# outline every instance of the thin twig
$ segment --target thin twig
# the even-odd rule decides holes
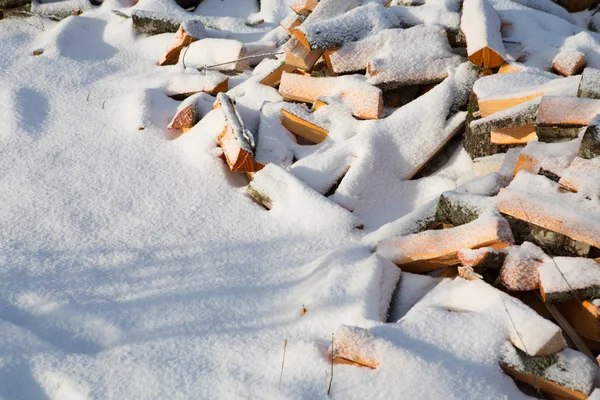
[[[335,350],[334,345],[334,334],[332,334],[331,349],[331,365],[330,378],[328,386],[327,394],[329,397],[330,393],[333,379],[334,367]]]
[[[197,68],[200,70],[204,69],[209,69],[220,66],[229,64],[236,63],[243,60],[261,57],[264,57],[278,55],[284,54],[284,52],[277,52],[273,53],[268,53],[253,55],[245,57],[240,58],[235,60],[221,63],[208,66],[204,66]]]
[[[283,356],[282,361],[281,370],[279,379],[278,384],[278,390],[280,390],[282,380],[284,369],[285,361],[286,351],[288,340],[286,337],[284,344]]]
[[[184,68],[185,70],[186,68],[185,61],[185,57],[187,52],[189,48],[189,46],[187,46],[184,51],[184,52],[182,56],[182,64]]]

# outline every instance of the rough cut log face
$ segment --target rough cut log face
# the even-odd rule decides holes
[[[505,63],[504,58],[493,50],[487,47],[486,47],[470,55],[469,56],[469,61],[478,66],[482,66],[485,68],[494,68],[499,66]]]
[[[314,143],[319,143],[326,139],[328,135],[328,131],[321,127],[311,122],[305,120],[287,110],[281,109],[282,119],[282,125],[291,132],[308,140]]]
[[[379,364],[377,352],[374,344],[375,339],[370,332],[364,329],[350,326],[342,325],[336,332],[334,336],[333,346],[330,346],[329,353],[335,362],[344,363],[344,361],[357,365],[376,369]]]
[[[283,63],[280,65],[270,73],[263,78],[260,82],[261,84],[272,87],[277,87],[280,83],[283,72],[292,73],[296,71],[296,67],[285,63]]]
[[[493,6],[486,0],[466,0],[463,4],[461,23],[461,28],[466,37],[467,45],[467,52],[470,61],[476,65],[486,68],[495,68],[505,63],[504,56],[505,51],[501,33],[501,24],[499,16]]]
[[[505,261],[500,274],[501,283],[509,290],[514,291],[527,291],[537,289],[539,285],[538,268],[541,264],[541,261],[533,259],[523,259],[512,257],[509,254]]]
[[[236,136],[229,125],[225,127],[218,139],[219,143],[222,148],[228,164],[230,168],[233,172],[254,172],[255,168],[255,163],[252,154],[246,150],[242,149],[236,140]]]
[[[311,71],[316,63],[323,54],[323,50],[316,50],[312,51],[308,49],[293,36],[283,48],[287,64],[299,69],[306,71]]]
[[[558,54],[553,60],[552,65],[553,69],[558,73],[564,76],[571,76],[576,74],[580,72],[584,67],[586,63],[585,55],[581,52],[577,51],[563,51]]]
[[[562,302],[555,305],[561,313],[573,327],[577,333],[586,338],[600,343],[600,323],[598,309],[591,301],[582,301],[572,300],[570,301]]]
[[[537,92],[524,96],[507,99],[490,100],[480,101],[478,103],[482,119],[495,113],[518,105],[542,96],[545,93],[541,92]]]
[[[181,129],[185,131],[189,130],[194,126],[197,121],[196,116],[195,109],[193,105],[189,105],[178,112],[172,120],[168,126],[168,130],[175,129]]]
[[[493,130],[490,133],[490,140],[492,144],[505,145],[517,145],[526,144],[538,138],[537,137],[534,124],[528,124],[530,125],[516,127]]]

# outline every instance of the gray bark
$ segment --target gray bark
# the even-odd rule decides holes
[[[578,90],[578,97],[587,98],[600,99],[600,70],[592,68],[585,68],[582,75]]]
[[[579,157],[587,159],[591,159],[600,156],[600,125],[597,124],[596,118],[590,124],[587,128],[583,136],[579,151]]]
[[[0,0],[0,8],[3,9],[14,8],[18,7],[23,6],[31,2],[31,0]]]
[[[579,133],[584,126],[580,125],[537,125],[536,123],[535,130],[537,135],[540,142],[552,143],[569,141],[577,138]]]

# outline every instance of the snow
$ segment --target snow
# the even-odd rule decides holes
[[[492,4],[487,0],[465,0],[463,4],[463,10],[461,20],[461,28],[465,35],[467,40],[467,53],[471,55],[485,48],[492,50],[501,57],[505,59],[505,50],[501,35],[501,22],[499,17]]]
[[[546,293],[569,292],[573,290],[582,289],[594,286],[600,286],[600,264],[592,259],[564,257],[557,257],[545,261],[539,269],[539,274],[540,282]]]
[[[557,96],[543,96],[540,101],[536,123],[540,125],[574,125],[587,126],[600,112],[600,100],[592,99],[568,98]]]
[[[184,63],[189,67],[204,67],[231,62],[222,66],[214,67],[220,70],[237,70],[242,71],[248,68],[248,61],[235,61],[246,56],[247,51],[242,43],[238,41],[229,39],[221,39],[207,38],[196,41],[190,45],[188,49],[183,51],[180,57],[180,63]]]
[[[589,159],[584,159],[579,157],[575,157],[571,164],[563,171],[559,184],[577,192],[591,196],[600,197],[600,181],[599,177],[600,171],[600,158]]]
[[[547,143],[536,141],[529,142],[522,150],[519,156],[527,160],[526,170],[537,173],[542,169],[553,173],[561,177],[565,169],[567,169],[573,160],[577,155],[581,139],[579,138],[568,142]]]

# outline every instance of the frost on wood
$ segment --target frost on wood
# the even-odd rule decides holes
[[[587,195],[591,198],[596,198],[600,197],[600,158],[587,159],[576,157],[568,167],[563,172],[559,181],[559,184],[569,190]]]
[[[458,67],[465,59],[452,53],[446,37],[446,33],[441,27],[433,25],[425,25],[399,31],[394,40],[386,40],[372,57],[367,66],[367,70],[370,83],[382,87],[387,90],[403,86],[426,84],[439,82],[448,76],[448,67]]]
[[[159,65],[173,65],[177,63],[182,49],[188,46],[193,42],[202,39],[206,37],[206,31],[204,26],[200,20],[196,19],[192,19],[184,22],[177,31],[174,38],[167,49],[165,53],[159,62]]]
[[[533,141],[527,144],[520,153],[514,169],[513,176],[523,170],[537,174],[542,173],[551,179],[557,181],[562,176],[563,172],[570,164],[576,156],[580,143],[580,139],[576,139],[567,142],[551,143],[546,143],[537,141]]]
[[[167,81],[165,91],[168,96],[178,100],[182,100],[196,93],[203,92],[215,95],[228,90],[229,82],[229,77],[217,71],[204,71],[200,72],[194,69],[187,69],[184,74],[176,74]]]
[[[452,228],[440,230],[432,230],[393,239],[383,240],[377,244],[377,252],[395,263],[408,272],[425,272],[459,264],[457,255],[458,251],[464,248],[469,248],[473,249],[488,246],[500,250],[514,243],[513,237],[508,224],[503,218],[486,216],[467,224]]]
[[[593,259],[564,257],[555,257],[555,258],[545,261],[539,270],[540,291],[544,300],[551,303],[569,300],[592,300],[600,297],[600,264]]]
[[[573,97],[551,96],[543,96],[540,102],[536,122],[536,133],[540,141],[545,142],[557,142],[571,140],[577,137],[582,128],[588,125],[600,111],[600,100]]]
[[[228,39],[205,38],[192,43],[184,54],[186,58],[181,57],[180,62],[188,67],[203,68],[201,67],[217,65],[214,69],[221,70],[226,70],[243,71],[249,68],[249,63],[248,59],[238,60],[247,56],[247,50],[244,44],[236,40]]]
[[[339,47],[345,43],[356,41],[377,33],[386,29],[396,28],[400,25],[398,19],[394,13],[380,4],[374,3],[369,4],[355,8],[339,16],[333,18],[311,23],[310,18],[303,24],[294,30],[294,35],[302,42],[304,46],[311,50],[325,50],[331,48]]]
[[[297,299],[296,308],[303,309],[302,313],[304,318],[311,319],[316,318],[328,321],[328,327],[322,326],[323,330],[334,327],[340,324],[346,324],[363,326],[372,321],[385,322],[393,293],[401,273],[400,269],[388,260],[372,252],[370,246],[360,245],[343,247],[315,260],[305,267],[310,270],[309,275],[303,279],[302,286],[298,292],[302,294]]]
[[[583,69],[586,63],[585,55],[579,51],[562,51],[553,59],[552,64],[553,69],[558,73],[564,76],[569,76],[577,74]]]
[[[342,325],[338,329],[335,334],[333,344],[328,351],[334,362],[342,360],[372,369],[376,369],[379,364],[379,356],[377,347],[375,343],[376,339],[368,330],[358,327]]]
[[[255,174],[252,181],[248,187],[248,193],[280,217],[294,221],[300,225],[313,229],[337,227],[339,229],[352,230],[363,225],[352,213],[334,203],[309,187],[293,175],[275,164],[269,164]]]
[[[517,237],[523,238],[536,244],[552,255],[566,255],[573,254],[586,257],[590,246],[600,247],[600,209],[597,204],[597,200],[587,200],[584,195],[564,191],[559,184],[539,175],[535,175],[526,171],[521,171],[507,188],[501,190],[498,196],[497,209],[501,212],[512,217],[509,221],[514,221],[513,231]],[[540,227],[548,231],[534,229]],[[565,236],[573,240],[565,240]]]
[[[507,251],[507,255],[500,273],[500,279],[502,283],[508,290],[515,291],[523,291],[536,290],[539,285],[538,269],[544,261],[549,259],[542,249],[531,243],[525,242],[518,246],[512,246]]]
[[[466,37],[467,43],[467,51],[470,61],[476,65],[486,68],[494,68],[499,66],[504,63],[505,55],[505,50],[500,30],[500,18],[491,3],[487,0],[465,0],[463,4],[463,11],[461,19],[461,27]]]
[[[244,124],[237,110],[234,100],[224,93],[219,93],[214,107],[222,112],[225,119],[225,126],[218,138],[219,143],[225,155],[228,164],[231,170],[235,172],[254,172],[256,168],[254,157],[256,142],[253,134],[244,127]]]
[[[169,124],[167,129],[182,129],[184,132],[190,129],[205,115],[212,110],[215,98],[206,93],[200,92],[189,97],[182,102],[178,107],[175,115]]]

